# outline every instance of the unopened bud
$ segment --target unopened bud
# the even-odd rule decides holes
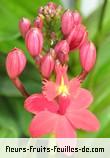
[[[6,66],[7,72],[10,78],[13,79],[14,79],[20,75],[23,71],[25,67],[26,63],[26,58],[22,50],[21,50],[17,48],[14,49],[10,52],[9,53],[6,59]]]
[[[60,41],[60,42],[56,44],[55,49],[56,54],[57,58],[61,61],[62,64],[68,61],[69,45],[68,42],[65,40],[64,40]]]
[[[87,33],[86,28],[82,25],[77,25],[74,27],[73,28],[70,34],[67,39],[68,42],[70,47],[70,50],[73,50],[77,48],[80,48],[82,44],[86,41],[88,33],[87,35]]]
[[[22,18],[19,22],[19,29],[21,34],[23,38],[27,35],[26,34],[30,28],[31,27],[31,23],[29,19],[25,18]]]
[[[74,27],[76,25],[77,25],[81,24],[82,20],[82,18],[78,11],[74,11],[73,14]]]
[[[51,74],[54,69],[54,65],[55,65],[54,59],[50,53],[46,54],[42,59],[41,64],[41,72],[43,76],[44,77],[49,78]]]
[[[27,48],[32,57],[35,57],[41,53],[43,46],[43,36],[41,32],[38,28],[31,28],[26,35],[25,41],[26,45]]]
[[[57,7],[57,5],[55,3],[51,2],[50,2],[47,4],[49,8],[54,9],[58,8]]]
[[[71,32],[74,25],[73,12],[69,10],[68,10],[63,14],[61,24],[62,31],[65,36],[69,35],[70,31]]]
[[[41,31],[43,27],[43,21],[41,17],[39,15],[34,21],[34,27],[36,27],[40,29]]]
[[[39,65],[41,64],[42,57],[41,53],[40,55],[36,56],[35,61],[36,64]]]
[[[90,70],[94,67],[96,60],[96,49],[93,43],[91,42],[87,42],[83,44],[80,49],[80,59],[81,65],[86,72],[92,71]]]
[[[43,14],[43,12],[44,8],[42,7],[40,7],[38,11],[39,14]]]

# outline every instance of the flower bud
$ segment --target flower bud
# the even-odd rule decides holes
[[[41,6],[38,10],[38,12],[41,16],[43,13],[44,8],[42,7]]]
[[[41,31],[43,27],[43,21],[41,17],[39,16],[35,19],[34,23],[34,27],[36,27],[40,29]]]
[[[47,4],[49,8],[54,9],[58,8],[57,7],[57,5],[55,3],[51,2],[50,2]]]
[[[81,48],[79,47],[86,41],[87,37],[87,33],[86,28],[82,25],[77,25],[74,27],[73,28],[70,34],[67,39],[68,42],[70,47],[70,50],[73,50],[77,48]]]
[[[41,72],[44,77],[49,78],[51,74],[54,69],[54,65],[55,65],[54,59],[50,53],[46,54],[42,59],[41,64]]]
[[[61,61],[62,64],[66,62],[67,61],[68,61],[69,45],[66,40],[63,40],[61,41],[60,42],[56,44],[55,49],[56,54],[57,58]]]
[[[31,27],[31,23],[29,19],[25,18],[22,18],[19,22],[19,29],[22,36],[24,38],[26,34],[30,28]]]
[[[91,70],[95,64],[96,58],[96,49],[93,43],[91,42],[86,42],[81,46],[80,51],[80,59],[81,65],[86,72],[92,71]]]
[[[39,65],[41,64],[42,56],[43,55],[38,55],[37,57],[36,55],[35,62],[38,66]]]
[[[35,57],[41,53],[43,46],[43,36],[41,32],[38,28],[32,28],[27,32],[25,40],[26,46],[29,52],[32,57]]]
[[[74,26],[77,25],[81,24],[82,20],[81,16],[78,11],[74,11],[76,12],[73,12],[73,16]]]
[[[69,10],[67,10],[63,15],[62,17],[61,24],[62,31],[65,36],[69,35],[70,31],[71,32],[74,25],[73,12]]]
[[[26,64],[26,58],[22,50],[21,50],[17,48],[14,49],[10,52],[9,53],[6,59],[6,66],[7,72],[10,78],[13,79],[14,79],[20,75],[24,69]]]

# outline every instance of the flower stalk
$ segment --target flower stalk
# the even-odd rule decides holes
[[[26,90],[23,84],[20,80],[19,78],[14,78],[16,79],[11,79],[16,88],[17,88],[22,95],[23,96],[26,98],[29,97],[29,94]]]
[[[78,77],[81,83],[85,80],[88,74],[88,72],[87,72],[84,70],[83,70]]]

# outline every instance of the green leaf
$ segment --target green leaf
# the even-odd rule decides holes
[[[29,125],[32,119],[32,114],[28,112],[24,109],[24,104],[25,98],[21,97],[23,98],[15,97],[16,98],[11,97],[7,99],[9,100],[8,101],[10,105],[10,107],[14,113],[16,117],[16,119],[17,125],[20,131],[20,137],[29,137]]]
[[[99,42],[97,43],[98,45],[102,43],[104,38],[106,38],[106,36],[110,34],[110,28],[109,30],[110,22],[110,15],[109,17],[110,13],[110,1],[108,1],[105,9],[104,18],[102,20],[102,27],[100,31],[98,27],[101,14],[101,13],[103,10],[102,11],[103,6],[102,8],[103,2],[102,5],[99,7],[86,19],[85,20],[84,22],[87,27],[87,29],[89,33],[89,37],[96,42]]]
[[[108,0],[107,3],[107,4],[104,17],[103,22],[103,27],[102,34],[106,34],[104,35],[110,34],[110,26],[109,28],[110,24],[110,15],[109,17],[110,13],[110,1]]]
[[[7,101],[6,102],[6,98],[0,98],[0,137],[8,137],[6,138],[13,137],[19,137],[20,133],[19,128],[18,129],[17,124],[14,117],[13,118],[13,114],[10,108],[9,109],[9,105]]]
[[[16,98],[11,97],[5,98],[7,97],[1,97],[0,100],[0,137],[7,137],[5,138],[14,137],[29,137],[29,125],[32,119],[32,114],[28,112],[27,113],[25,109],[24,108],[24,100],[25,100],[24,98],[20,98],[16,97]]]

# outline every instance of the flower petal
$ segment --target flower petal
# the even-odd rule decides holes
[[[55,67],[56,75],[56,84],[59,85],[61,84],[62,77],[64,79],[64,83],[67,85],[68,84],[68,80],[67,71],[68,67],[65,65],[63,66],[59,64],[57,66],[57,63]]]
[[[36,115],[38,116],[35,116],[31,123],[30,128],[29,128],[31,136],[34,137],[40,137],[47,134],[52,133],[54,127],[56,123],[58,116],[57,114],[52,113],[48,111],[43,111],[41,112],[40,112]]]
[[[81,88],[77,91],[79,92],[77,94],[74,98],[73,96],[71,104],[68,108],[67,111],[70,112],[75,110],[76,109],[88,108],[91,103],[92,103],[93,99],[92,95],[88,90]]]
[[[72,138],[76,137],[76,135],[75,131],[69,122],[65,117],[64,115],[60,115],[52,113],[48,111],[42,111],[37,114],[37,116],[35,116],[31,123],[30,128],[30,133],[32,137],[40,137],[47,134],[51,133],[56,135],[57,138]]]
[[[66,116],[71,123],[75,128],[82,129],[88,131],[95,131],[99,130],[99,122],[95,116],[95,115],[90,112],[89,111],[85,109],[83,109],[79,110],[74,111],[74,113],[71,112],[67,113],[66,112]]]
[[[70,80],[69,85],[69,91],[71,95],[71,96],[75,96],[76,95],[78,90],[80,87],[80,82],[78,78],[72,78],[74,79]]]
[[[70,104],[71,99],[70,98],[69,96],[60,96],[56,98],[58,99],[57,100],[59,107],[59,113],[61,114],[65,114],[66,110]]]
[[[59,117],[58,121],[54,130],[55,130],[56,137],[59,138],[75,138],[76,137],[76,133],[74,129],[64,115],[59,115]]]
[[[35,94],[33,95],[32,95],[26,99],[25,104],[24,102],[24,106],[26,110],[35,114],[39,112],[39,111],[48,110],[52,112],[57,112],[58,108],[58,106],[56,102],[54,101],[49,101],[41,94]]]
[[[44,86],[43,87],[43,93],[45,97],[49,100],[53,100],[57,95],[57,89],[56,91],[57,88],[55,83],[51,81],[47,81],[43,82]]]

